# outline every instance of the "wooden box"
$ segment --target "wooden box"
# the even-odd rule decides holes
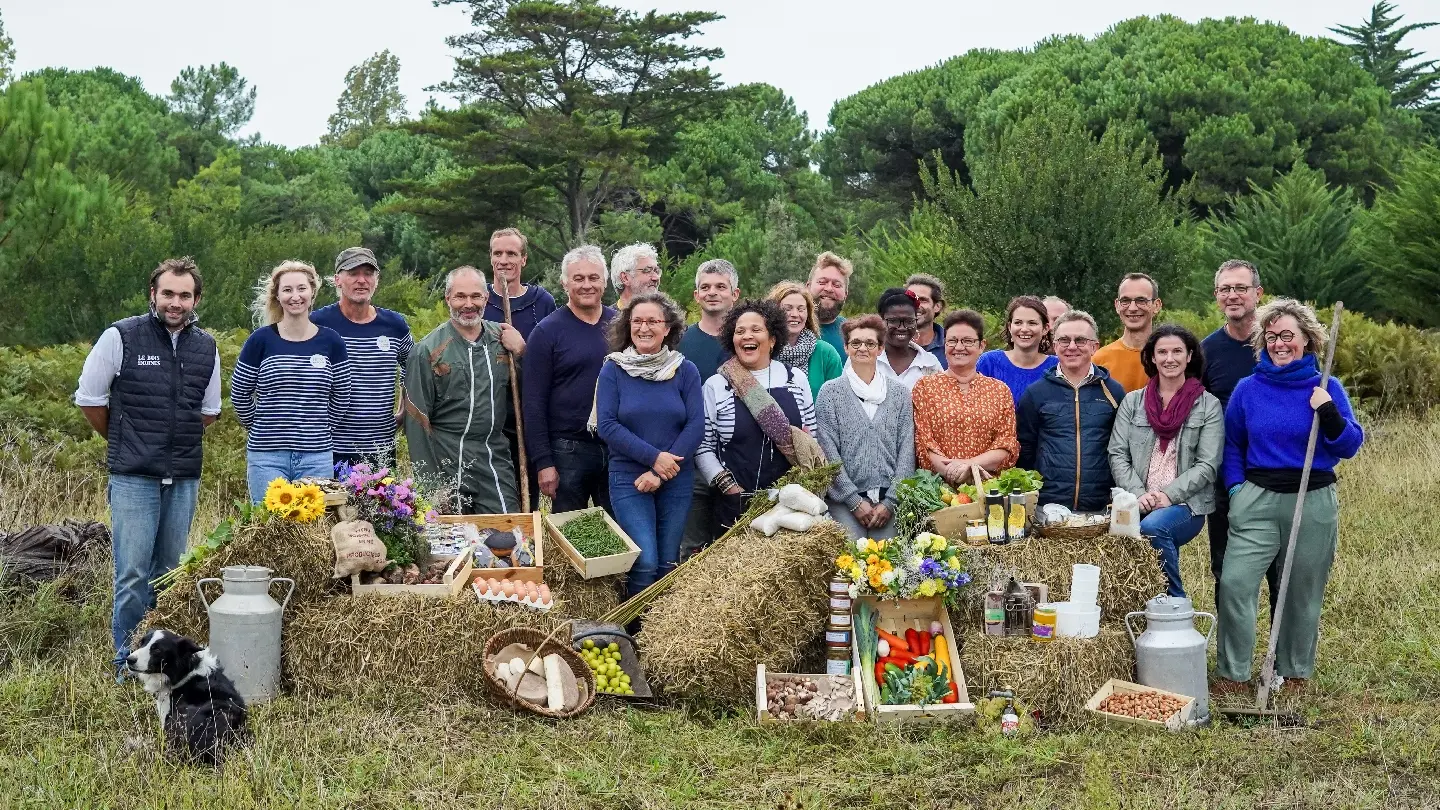
[[[948,613],[941,598],[898,600],[881,600],[862,595],[856,602],[866,601],[876,609],[876,627],[897,635],[903,635],[905,629],[928,630],[932,621],[939,621],[947,644],[948,662],[958,694],[959,702],[951,704],[937,703],[922,707],[914,704],[886,705],[882,703],[868,707],[870,715],[879,721],[929,721],[972,715],[975,705],[970,701],[958,650],[958,637],[953,630]],[[852,672],[857,678],[862,678],[858,644],[852,644]],[[852,629],[854,623],[852,607]]]
[[[361,574],[352,574],[351,579],[352,594],[357,596],[366,594],[393,595],[415,594],[442,598],[456,596],[464,590],[470,581],[473,568],[471,550],[467,548],[464,552],[454,557],[444,573],[442,584],[361,584]]]
[[[817,684],[828,685],[838,681],[849,681],[855,692],[855,710],[851,717],[839,722],[866,719],[864,693],[858,669],[853,667],[850,675],[841,675],[798,673],[768,673],[763,663],[757,665],[756,680],[756,696],[757,720],[762,723],[814,723],[829,722],[807,719],[782,719],[772,716],[768,710],[767,687],[771,679],[781,677],[802,677],[814,680]]]
[[[1155,730],[1177,731],[1192,725],[1196,702],[1194,697],[1182,695],[1165,690],[1112,678],[1105,683],[1086,703],[1086,710],[1108,721]],[[1101,703],[1113,694],[1132,694],[1141,692],[1153,692],[1181,699],[1185,704],[1181,710],[1164,722],[1132,717],[1103,711],[1098,708]]]
[[[543,518],[545,530],[549,537],[555,541],[573,567],[586,579],[590,579],[627,573],[631,569],[641,550],[615,521],[598,506],[585,509],[547,515]],[[628,551],[602,557],[584,558],[559,529],[567,523],[593,511],[600,511],[609,527],[627,544]]]
[[[500,580],[530,581],[543,585],[543,545],[542,522],[539,512],[487,515],[441,515],[436,518],[441,523],[470,523],[480,530],[489,529],[508,531],[518,526],[534,541],[534,565],[527,567],[489,568],[472,567],[469,580],[479,577]]]

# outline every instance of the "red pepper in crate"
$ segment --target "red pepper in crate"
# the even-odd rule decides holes
[[[955,704],[959,703],[958,690],[953,680],[949,683],[949,691],[942,700],[942,704]]]
[[[931,634],[927,631],[922,630],[917,632],[918,643],[921,649],[917,654],[922,656],[931,654],[931,642],[932,644]]]
[[[921,648],[918,634],[914,628],[908,628],[903,632],[910,651],[919,656],[925,654]]]
[[[883,685],[885,680],[885,660],[878,660],[875,665],[874,675],[877,687]]]

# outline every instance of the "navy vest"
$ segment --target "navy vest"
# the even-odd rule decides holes
[[[123,339],[123,364],[110,389],[107,464],[111,473],[162,478],[198,478],[201,472],[204,419],[200,409],[215,365],[216,342],[210,334],[192,324],[181,331],[173,348],[169,331],[151,314],[129,317],[113,324]]]

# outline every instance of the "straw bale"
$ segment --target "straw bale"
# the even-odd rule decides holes
[[[332,578],[334,555],[330,534],[332,523],[328,517],[311,523],[300,523],[276,519],[236,526],[231,541],[207,557],[195,571],[184,574],[158,594],[156,607],[146,615],[137,631],[137,636],[155,628],[162,628],[191,637],[203,643],[208,637],[208,620],[195,584],[202,578],[220,577],[221,568],[234,565],[259,565],[272,569],[275,577],[289,577],[295,581],[295,592],[286,611],[294,612],[344,588]],[[219,594],[218,588],[206,592],[213,598]],[[276,588],[277,599],[283,592],[283,588]]]
[[[968,588],[961,608],[952,611],[952,621],[976,628],[983,622],[983,602],[986,586],[993,576],[1015,574],[1020,581],[1046,583],[1051,601],[1068,600],[1073,565],[1082,563],[1098,565],[1101,570],[1098,599],[1104,621],[1120,621],[1126,612],[1142,609],[1147,600],[1166,591],[1167,586],[1156,552],[1146,539],[1106,535],[1095,539],[1075,540],[1032,537],[1022,542],[967,549],[968,568],[977,586]]]
[[[1017,698],[1042,714],[1044,724],[1050,729],[1072,729],[1085,724],[1084,704],[1110,678],[1133,680],[1135,658],[1133,644],[1124,629],[1113,624],[1101,626],[1099,635],[1092,639],[1058,637],[1046,644],[1028,639],[992,636],[974,631],[962,634],[961,660],[972,700],[982,699],[992,689],[1013,689]]]
[[[645,615],[637,641],[652,684],[662,685],[667,695],[695,703],[736,708],[752,704],[755,667],[759,662],[776,671],[792,671],[814,640],[824,632],[828,608],[826,584],[846,536],[842,528],[828,518],[804,533],[782,530],[769,538],[748,529],[733,531],[677,570],[673,586],[654,601]]]

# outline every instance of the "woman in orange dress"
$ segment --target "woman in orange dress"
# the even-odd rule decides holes
[[[935,472],[952,485],[969,479],[971,466],[978,466],[993,474],[1014,466],[1019,454],[1014,399],[1005,383],[976,372],[976,363],[985,349],[983,317],[973,310],[960,310],[950,314],[944,321],[945,351],[949,366],[945,372],[927,376],[917,381],[912,392],[916,435],[917,466]]]

